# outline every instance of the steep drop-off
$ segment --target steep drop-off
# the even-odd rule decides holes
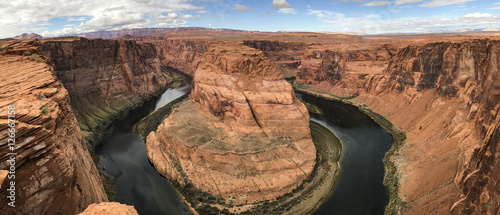
[[[89,204],[101,202],[107,200],[98,172],[87,150],[86,143],[70,105],[70,100],[68,92],[63,86],[61,82],[56,79],[51,67],[45,63],[39,40],[23,40],[9,42],[0,44],[5,51],[0,52],[0,102],[0,129],[2,134],[0,138],[0,169],[10,169],[7,153],[11,152],[18,153],[15,157],[15,187],[16,191],[15,208],[8,206],[8,193],[5,189],[10,188],[11,179],[4,179],[2,186],[2,196],[0,204],[0,210],[2,214],[76,214],[84,210]],[[9,150],[7,133],[9,105],[15,105],[15,115],[12,119],[16,120],[15,147],[13,151]],[[19,53],[26,53],[24,57]]]
[[[388,63],[383,63],[380,70],[361,70],[351,69],[347,66],[335,67],[345,54],[331,55],[326,67],[323,61],[315,64],[332,72],[323,73],[322,70],[312,69],[304,61],[299,69],[298,80],[302,83],[313,85],[311,89],[317,92],[330,93],[341,96],[358,96],[350,101],[365,109],[370,108],[386,117],[405,132],[407,137],[406,142],[391,159],[397,167],[396,175],[399,180],[399,188],[398,195],[402,203],[399,209],[404,214],[466,214],[499,213],[499,165],[497,159],[499,153],[498,144],[500,86],[498,72],[499,53],[498,48],[499,42],[492,40],[471,40],[467,41],[445,42],[413,45],[400,49]],[[376,57],[377,50],[372,50]]]
[[[310,175],[314,167],[316,154],[309,130],[309,116],[305,107],[296,97],[290,84],[285,81],[279,71],[260,51],[239,44],[213,46],[206,53],[202,65],[198,67],[194,76],[194,86],[191,96],[191,100],[181,103],[159,127],[147,137],[147,154],[157,170],[170,180],[183,186],[193,187],[224,199],[227,204],[246,204],[273,199],[291,191]]]
[[[297,73],[297,68],[299,67],[304,56],[304,52],[307,47],[307,44],[303,42],[284,42],[268,40],[244,40],[243,44],[253,48],[261,50],[276,66],[285,78],[291,77],[295,77]]]
[[[156,53],[155,47],[151,44],[138,42],[130,40],[111,40],[75,38],[57,40],[49,40],[42,43],[43,52],[54,66],[58,79],[62,81],[70,96],[72,105],[81,128],[88,140],[94,141],[100,136],[99,134],[111,121],[137,105],[162,91],[172,79],[171,75],[166,67],[162,67]]]

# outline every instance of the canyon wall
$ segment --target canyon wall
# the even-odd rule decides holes
[[[261,51],[238,44],[220,44],[207,49],[202,63],[195,72],[191,100],[182,102],[163,122],[156,131],[148,134],[146,147],[149,158],[159,172],[173,182],[183,187],[192,187],[225,199],[227,204],[247,204],[273,199],[291,191],[310,175],[314,167],[316,154],[309,130],[309,116],[306,108],[296,97],[290,84],[285,81],[280,73]]]
[[[2,118],[0,125],[1,134],[0,139],[0,170],[11,169],[9,152],[18,153],[15,157],[15,180],[5,179],[2,184],[1,189],[2,197],[0,201],[0,209],[3,214],[76,214],[84,210],[89,204],[107,201],[107,197],[105,193],[97,170],[87,150],[85,139],[79,127],[74,113],[70,105],[70,97],[68,92],[56,77],[50,65],[45,63],[39,40],[5,42],[0,44],[4,50],[8,48],[8,52],[0,51],[0,92],[0,118]],[[7,120],[10,105],[15,105],[15,114],[13,118],[16,122],[15,129],[15,147],[12,151],[7,144],[9,137]],[[15,208],[8,206],[10,200],[6,198],[9,194],[6,190],[10,187],[11,180],[15,182]]]
[[[297,73],[297,68],[299,67],[304,56],[304,52],[308,45],[303,42],[284,42],[269,40],[244,40],[243,44],[253,48],[261,50],[275,65],[283,75],[286,78],[291,77],[295,77]]]
[[[54,67],[58,79],[63,83],[71,98],[71,103],[81,128],[88,140],[94,141],[100,136],[100,132],[113,120],[122,115],[130,109],[136,107],[159,93],[171,82],[172,77],[167,68],[161,66],[155,47],[151,44],[138,42],[130,40],[110,40],[99,39],[69,38],[43,41],[42,47],[45,55]]]
[[[201,39],[167,39],[165,40],[156,40],[150,41],[156,47],[160,61],[162,65],[172,67],[177,69],[191,76],[193,76],[196,70],[204,59],[204,53],[211,42]]]
[[[319,51],[306,52],[305,59],[299,68],[297,80],[302,83],[311,85],[316,92],[355,97],[350,101],[364,108],[369,108],[387,118],[406,133],[406,142],[390,160],[396,164],[399,181],[399,201],[403,203],[399,209],[404,214],[494,214],[499,212],[499,165],[497,160],[499,153],[498,145],[500,82],[498,74],[498,40],[463,40],[458,42],[418,43],[402,48],[396,53],[389,49],[380,53],[380,48],[361,55],[366,65],[361,68],[351,66],[342,60],[351,59],[351,55],[333,47],[318,47]],[[369,64],[366,60],[374,62]]]

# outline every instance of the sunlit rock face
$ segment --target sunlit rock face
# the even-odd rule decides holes
[[[231,200],[238,204],[250,203],[272,199],[291,191],[310,175],[314,167],[316,155],[315,148],[310,136],[309,125],[309,116],[305,107],[296,97],[290,84],[284,80],[281,74],[271,62],[263,55],[262,51],[250,48],[240,44],[211,46],[207,51],[203,63],[195,72],[191,99],[180,104],[173,112],[158,128],[147,137],[147,148],[148,156],[159,172],[171,180],[185,186],[189,184],[200,190]]]

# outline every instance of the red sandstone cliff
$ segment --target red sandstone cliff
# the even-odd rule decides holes
[[[8,206],[8,202],[6,189],[10,187],[10,179],[4,180],[1,189],[2,196],[0,204],[0,210],[2,214],[76,214],[82,211],[90,204],[107,200],[98,172],[87,150],[84,138],[70,104],[70,96],[60,81],[56,79],[51,67],[45,63],[39,40],[12,41],[0,44],[4,49],[8,48],[10,52],[0,52],[0,93],[0,128],[2,135],[0,139],[0,169],[11,169],[7,162],[9,149],[7,142],[7,131],[8,105],[15,105],[16,132],[15,137],[16,147],[14,151],[16,155],[15,185],[16,191],[15,208]],[[31,56],[24,56],[15,53],[24,53],[30,51]]]
[[[297,69],[301,63],[304,56],[304,52],[307,47],[307,44],[303,42],[284,42],[268,40],[244,40],[243,44],[253,48],[261,50],[276,66],[285,77],[295,77],[297,73]]]
[[[500,88],[498,72],[498,40],[461,40],[453,39],[454,42],[425,43],[421,41],[399,50],[396,54],[390,49],[370,49],[353,59],[363,59],[365,65],[361,68],[348,65],[352,55],[335,46],[319,48],[319,51],[307,54],[299,69],[297,78],[299,82],[310,84],[317,90],[324,90],[336,95],[345,96],[359,95],[352,102],[369,108],[385,116],[407,134],[406,142],[391,160],[396,164],[399,181],[399,191],[398,195],[405,204],[400,210],[404,214],[493,214],[499,211],[499,186],[497,182],[500,166],[495,158],[498,157],[499,102]],[[380,50],[385,54],[379,56]],[[390,62],[386,61],[393,55]]]
[[[62,82],[69,93],[75,114],[88,140],[95,140],[99,133],[114,119],[158,93],[172,80],[170,74],[165,67],[161,66],[154,47],[152,44],[136,42],[129,40],[113,40],[73,38],[69,39],[43,41],[42,47],[45,55],[54,67],[58,78]]]
[[[309,127],[309,115],[304,105],[296,98],[291,85],[284,80],[281,74],[262,52],[242,45],[226,45],[212,46],[205,54],[205,59],[194,75],[194,86],[191,96],[192,100],[183,102],[158,128],[155,132],[151,132],[147,138],[147,149],[148,157],[160,173],[181,186],[190,186],[224,198],[227,203],[246,204],[267,200],[271,200],[292,190],[311,174],[315,161],[315,148],[310,136]]]

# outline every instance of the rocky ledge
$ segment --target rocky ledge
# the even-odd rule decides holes
[[[315,164],[316,150],[311,138],[309,127],[309,115],[304,105],[296,98],[291,85],[284,80],[281,74],[261,51],[240,44],[234,45],[211,46],[206,52],[204,61],[195,72],[191,99],[183,102],[165,119],[155,132],[151,132],[147,138],[146,149],[150,160],[161,174],[182,187],[192,187],[224,199],[226,204],[247,204],[273,199],[290,192],[301,184],[311,173]]]

